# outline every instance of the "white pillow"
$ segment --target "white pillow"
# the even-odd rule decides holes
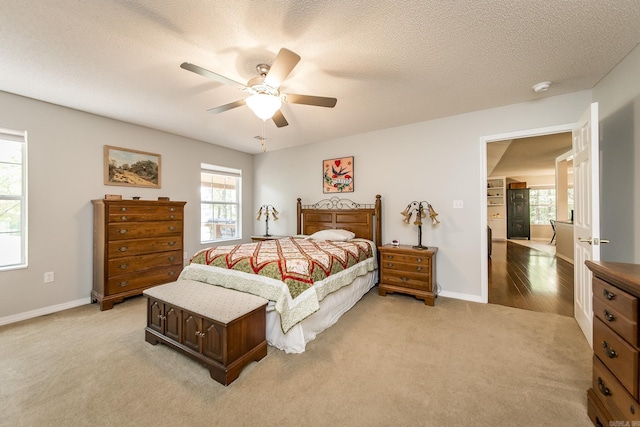
[[[308,239],[317,240],[343,241],[347,241],[355,237],[355,233],[347,230],[339,229],[328,229],[319,231],[307,237]]]

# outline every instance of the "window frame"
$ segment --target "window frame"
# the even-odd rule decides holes
[[[26,131],[18,131],[4,128],[0,128],[0,143],[7,141],[22,143],[21,158],[21,192],[19,196],[11,195],[0,193],[0,200],[18,200],[21,206],[20,215],[20,261],[16,264],[8,264],[6,265],[0,264],[0,271],[23,269],[28,267],[28,173],[27,154],[28,148]]]
[[[242,171],[238,169],[203,163],[201,165],[200,174],[206,173],[223,177],[236,179],[236,202],[208,201],[204,201],[202,191],[202,180],[200,177],[200,222],[201,226],[200,235],[200,244],[209,244],[219,242],[224,242],[232,240],[237,240],[241,239],[242,233]],[[234,236],[230,237],[223,237],[207,239],[203,239],[203,233],[202,229],[207,221],[203,217],[203,205],[220,206],[235,206],[236,210],[236,232]]]
[[[529,201],[529,217],[530,225],[548,225],[550,220],[556,220],[557,212],[557,189],[553,186],[544,186],[530,188]],[[543,190],[548,190],[554,193],[549,197],[552,203],[546,204],[536,204],[532,203],[531,191],[539,191]],[[541,222],[534,222],[533,216],[534,208],[539,206],[549,206],[553,208],[553,215],[551,215],[545,220]]]

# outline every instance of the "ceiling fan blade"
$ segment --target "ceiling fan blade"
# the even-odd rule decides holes
[[[216,114],[219,113],[230,110],[231,109],[242,106],[246,104],[246,100],[242,99],[231,103],[220,106],[207,110],[208,112]]]
[[[305,95],[293,94],[283,94],[283,100],[288,103],[303,104],[308,105],[325,107],[332,108],[336,105],[338,99],[334,98],[322,97]]]
[[[282,83],[291,72],[300,60],[300,56],[289,50],[284,48],[282,48],[277,55],[266,76],[264,82],[267,85],[273,88],[279,88]]]
[[[288,123],[283,114],[281,110],[277,110],[272,117],[272,119],[278,128],[280,128],[288,125]]]
[[[180,67],[186,70],[191,71],[195,73],[227,85],[233,86],[237,88],[242,90],[246,89],[246,85],[240,83],[218,74],[193,64],[185,62],[180,65]]]

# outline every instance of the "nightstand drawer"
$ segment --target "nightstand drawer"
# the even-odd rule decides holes
[[[428,275],[431,269],[429,263],[417,264],[410,264],[406,263],[383,260],[381,263],[381,268],[386,271],[390,271],[391,270],[399,272],[403,272],[416,273]]]
[[[381,258],[381,262],[387,263],[388,262],[407,264],[418,265],[428,265],[430,261],[430,257],[426,256],[422,256],[410,255],[399,252],[397,253],[384,253]]]
[[[380,282],[415,289],[431,290],[429,275],[421,275],[390,271],[383,269],[382,268]]]

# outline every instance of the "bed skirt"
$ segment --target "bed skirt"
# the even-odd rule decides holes
[[[270,302],[267,307],[266,330],[266,336],[268,344],[288,353],[301,353],[305,351],[306,344],[315,338],[318,334],[334,324],[343,314],[354,306],[378,281],[378,270],[374,270],[365,275],[357,277],[352,284],[344,287],[328,295],[321,301],[319,310],[291,328],[285,335],[282,331],[279,313],[274,308],[274,302]]]

